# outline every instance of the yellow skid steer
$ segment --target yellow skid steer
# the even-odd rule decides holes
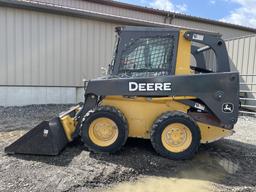
[[[5,149],[8,154],[20,153],[24,154],[55,155],[59,154],[66,145],[74,139],[81,138],[85,146],[91,151],[113,153],[117,151],[125,144],[128,137],[150,139],[153,147],[160,155],[172,159],[189,159],[198,151],[200,143],[209,143],[232,134],[234,125],[237,121],[239,104],[239,72],[231,72],[227,50],[224,42],[219,34],[198,31],[168,28],[134,27],[116,27],[117,37],[117,44],[114,51],[114,57],[106,76],[85,82],[84,104],[73,107],[52,120],[43,122]],[[206,56],[207,51],[214,53],[215,62],[209,61]],[[194,64],[190,59],[194,57]]]

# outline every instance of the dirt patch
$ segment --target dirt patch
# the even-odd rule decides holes
[[[192,191],[201,192],[208,192],[212,190],[212,188],[209,184],[209,182],[201,180],[196,180],[177,178],[154,177],[143,177],[134,182],[134,183],[130,182],[126,182],[119,184],[115,186],[110,189],[104,190],[107,192],[132,192],[130,191],[137,192],[150,192],[169,191],[175,191],[184,192]]]
[[[30,129],[35,125],[42,120],[49,119],[70,106],[35,106],[8,108],[0,108],[0,125],[2,132],[0,132],[0,191],[112,191],[116,192],[121,191],[164,191],[174,189],[179,186],[180,191],[256,191],[256,118],[250,117],[241,117],[235,128],[236,134],[230,137],[208,145],[202,145],[198,153],[194,159],[185,161],[175,161],[169,160],[157,155],[148,140],[133,139],[129,139],[125,146],[121,151],[114,155],[96,154],[89,152],[79,141],[69,144],[60,156],[53,157],[20,155],[10,156],[6,155],[3,151],[5,147],[21,135],[25,133],[24,129]]]

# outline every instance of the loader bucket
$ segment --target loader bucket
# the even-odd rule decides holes
[[[49,121],[44,121],[31,130],[12,144],[5,148],[5,152],[8,154],[24,154],[45,155],[58,155],[66,145],[67,145],[68,141],[61,123],[59,117],[56,117]]]

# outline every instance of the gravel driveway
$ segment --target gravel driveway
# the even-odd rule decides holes
[[[0,191],[117,191],[123,192],[128,191],[153,191],[169,191],[173,190],[186,191],[256,191],[256,118],[250,117],[240,117],[238,123],[235,128],[236,133],[230,137],[211,144],[201,146],[199,152],[194,159],[183,161],[174,161],[166,159],[157,155],[153,149],[149,141],[137,139],[129,139],[127,143],[123,149],[115,155],[95,154],[88,152],[79,141],[69,144],[60,156],[53,157],[20,155],[8,156],[3,151],[5,147],[38,123],[43,120],[49,119],[60,112],[70,107],[66,105],[43,105],[41,106],[9,107],[7,108],[0,107]]]

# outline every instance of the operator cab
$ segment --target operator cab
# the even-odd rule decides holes
[[[112,63],[109,68],[109,72],[110,76],[117,76],[122,78],[143,77],[153,77],[171,75],[175,75],[179,38],[184,38],[189,41],[191,41],[190,46],[191,53],[190,67],[190,74],[201,73],[228,72],[230,71],[227,51],[224,43],[219,34],[211,33],[202,33],[195,31],[187,31],[174,28],[168,28],[136,27],[117,27],[116,30],[118,35],[115,50],[115,52]],[[181,31],[185,31],[184,35],[180,36]]]

